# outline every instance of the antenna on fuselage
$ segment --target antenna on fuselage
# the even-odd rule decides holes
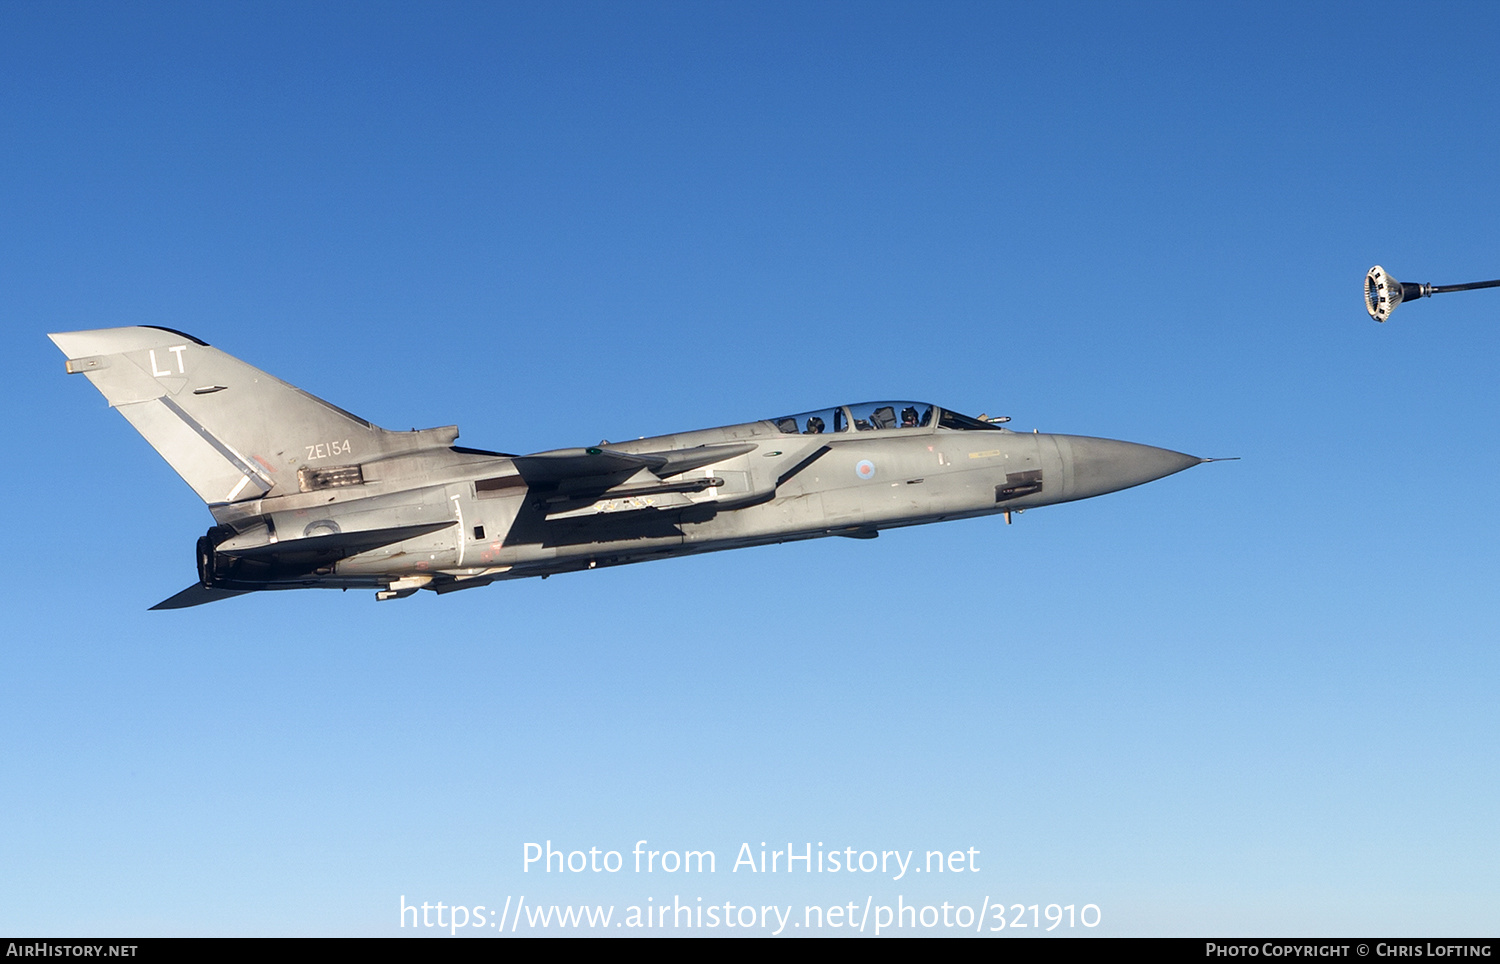
[[[1489,281],[1455,285],[1435,286],[1428,283],[1417,283],[1401,282],[1392,277],[1381,266],[1376,265],[1367,272],[1365,283],[1365,302],[1368,313],[1375,321],[1384,323],[1400,303],[1428,297],[1440,293],[1496,287],[1500,287],[1500,279]]]

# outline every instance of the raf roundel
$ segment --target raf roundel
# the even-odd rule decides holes
[[[873,478],[875,474],[875,467],[872,461],[867,459],[858,461],[855,467],[855,471],[858,477],[864,480],[869,480]]]

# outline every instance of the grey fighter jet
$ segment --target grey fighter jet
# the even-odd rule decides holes
[[[513,455],[456,446],[457,426],[400,432],[380,428],[181,332],[154,326],[50,334],[67,357],[66,371],[85,375],[207,504],[216,522],[197,543],[198,582],[152,608],[188,607],[254,591],[311,587],[376,589],[377,600],[402,598],[424,588],[443,593],[513,579],[824,536],[874,538],[881,529],[997,514],[1092,497],[1159,479],[1207,460],[1160,448],[1106,439],[1009,431],[997,419],[975,418],[919,401],[877,401],[621,443]]]

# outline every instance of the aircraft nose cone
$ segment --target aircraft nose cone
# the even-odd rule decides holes
[[[1165,477],[1201,463],[1203,459],[1182,453],[1157,447],[1109,439],[1069,436],[1066,440],[1071,451],[1069,484],[1067,494],[1069,499],[1087,498],[1139,485]]]

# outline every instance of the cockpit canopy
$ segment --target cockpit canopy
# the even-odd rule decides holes
[[[878,401],[841,406],[772,419],[779,431],[785,434],[818,434],[847,432],[852,427],[856,431],[931,429],[935,421],[938,428],[958,430],[987,430],[1004,431],[1001,426],[937,407],[929,403],[908,401]]]

